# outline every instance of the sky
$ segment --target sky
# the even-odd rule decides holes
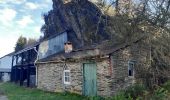
[[[1,57],[9,53],[13,52],[16,42],[19,36],[21,36],[21,35],[28,38],[39,38],[40,34],[41,36],[42,34],[40,31],[41,26],[45,23],[44,22],[41,15],[44,13],[45,13],[52,9],[52,0],[0,0],[0,57]]]

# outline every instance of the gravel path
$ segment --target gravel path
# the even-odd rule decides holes
[[[3,91],[0,90],[0,100],[8,100],[7,96],[4,95]],[[0,85],[2,84],[1,82]]]
[[[7,96],[0,96],[0,100],[8,100]]]

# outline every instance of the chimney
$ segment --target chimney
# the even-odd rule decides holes
[[[68,41],[69,42],[64,43],[64,45],[65,53],[69,53],[72,52],[73,48],[72,43]]]
[[[64,4],[71,2],[73,0],[63,0]]]

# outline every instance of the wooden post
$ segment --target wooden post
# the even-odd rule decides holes
[[[12,83],[13,79],[13,66],[14,60],[14,56],[12,56],[12,62],[11,69],[10,80]]]
[[[16,65],[18,62],[18,55],[16,55]]]
[[[23,61],[24,55],[25,54],[21,53],[21,64],[20,69],[21,67],[20,72],[20,77],[19,82],[20,80],[20,86],[24,85],[23,84],[23,66],[24,68],[23,63],[24,65]]]
[[[15,78],[14,82],[17,83],[17,68],[15,66]]]
[[[27,69],[27,87],[29,87],[30,83],[29,85],[30,81],[30,66],[28,64]]]
[[[31,60],[32,56],[32,51],[30,49],[28,52],[28,63],[31,63],[32,58]]]
[[[20,86],[23,86],[23,66],[21,66],[20,73]]]

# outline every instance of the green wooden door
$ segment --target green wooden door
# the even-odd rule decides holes
[[[83,73],[84,71],[84,95],[89,96],[96,96],[97,94],[97,90],[96,83],[97,85],[96,80],[96,64],[94,63],[85,63],[83,66],[83,71],[84,69]]]

